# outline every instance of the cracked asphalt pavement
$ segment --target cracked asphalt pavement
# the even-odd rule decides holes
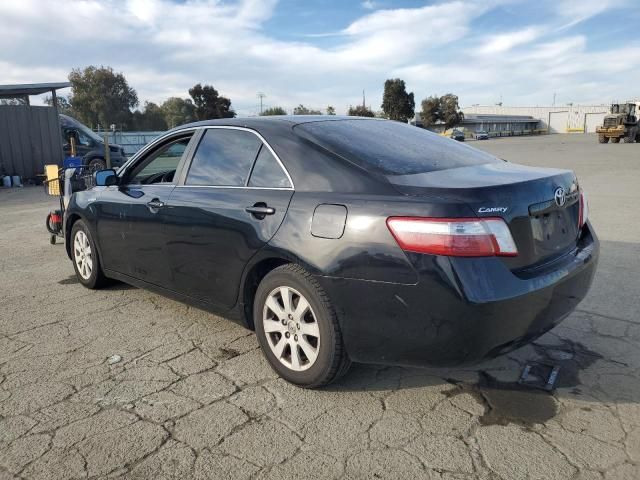
[[[45,196],[41,188],[0,190],[0,479],[124,478],[317,479],[331,478],[492,479],[640,479],[640,229],[637,210],[640,203],[640,144],[598,145],[593,135],[557,136],[490,140],[473,144],[521,164],[573,168],[589,195],[592,220],[603,244],[600,265],[591,294],[567,320],[538,341],[507,356],[464,369],[426,369],[357,365],[336,385],[317,391],[299,389],[280,380],[264,361],[253,334],[228,320],[120,283],[101,291],[86,290],[76,281],[62,245],[50,245],[43,221],[57,199]],[[561,366],[554,393],[519,387],[515,382],[525,364],[534,360]]]

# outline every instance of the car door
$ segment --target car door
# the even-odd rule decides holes
[[[210,127],[203,130],[189,166],[169,198],[166,214],[167,249],[171,264],[173,290],[212,303],[223,308],[231,308],[236,302],[242,272],[248,261],[275,233],[283,220],[293,193],[293,185],[287,172],[273,151],[256,132],[238,127]]]
[[[108,187],[100,195],[97,227],[104,267],[165,288],[170,285],[170,269],[166,251],[166,241],[163,229],[165,206],[176,183],[176,175],[186,151],[193,132],[168,138],[137,159],[123,172],[119,175],[119,185]]]

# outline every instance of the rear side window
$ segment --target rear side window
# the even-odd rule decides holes
[[[290,188],[292,187],[283,169],[277,160],[267,147],[263,145],[258,156],[249,181],[249,186],[275,188]]]
[[[207,129],[198,146],[185,181],[185,185],[234,186],[244,186],[252,165],[261,146],[261,141],[257,136],[250,132],[232,129]]]
[[[332,152],[367,170],[386,175],[407,175],[489,163],[502,162],[494,156],[443,137],[421,128],[393,121],[369,120],[355,120],[322,121],[300,124],[295,127],[296,132]]]

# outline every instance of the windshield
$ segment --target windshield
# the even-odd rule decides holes
[[[399,122],[379,120],[350,119],[346,120],[309,122],[295,126],[294,130],[315,143],[365,169],[386,175],[407,175],[482,164],[501,162],[496,157],[420,128]]]
[[[93,140],[99,143],[103,143],[103,139],[98,135],[86,126],[80,122],[76,122],[75,127]]]

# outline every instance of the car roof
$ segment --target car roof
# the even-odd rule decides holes
[[[326,115],[283,115],[281,116],[271,116],[243,117],[220,119],[208,120],[190,123],[175,128],[171,131],[176,131],[187,128],[209,126],[240,126],[260,130],[260,127],[267,127],[271,128],[279,126],[288,129],[301,124],[317,122],[353,120],[384,121],[383,119],[365,117]]]

